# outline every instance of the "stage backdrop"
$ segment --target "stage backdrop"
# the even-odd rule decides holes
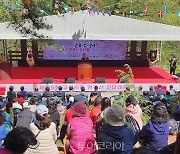
[[[126,52],[126,41],[113,40],[113,41],[107,40],[109,41],[95,40],[54,40],[54,44],[48,47],[43,49],[44,57],[45,60],[79,60],[82,58],[82,54],[85,53],[87,54],[90,60],[125,60]]]

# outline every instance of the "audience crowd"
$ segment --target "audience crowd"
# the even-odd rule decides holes
[[[60,86],[57,91],[52,92],[48,86],[43,93],[39,91],[36,87],[33,92],[27,92],[23,86],[21,86],[19,91],[14,91],[14,87],[10,86],[6,97],[0,96],[0,154],[54,154],[58,154],[60,150],[67,154],[91,154],[95,153],[102,154],[172,154],[180,154],[180,135],[179,131],[180,111],[180,99],[175,102],[172,101],[179,93],[174,90],[172,84],[169,88],[169,92],[162,89],[161,85],[158,85],[156,89],[150,86],[149,91],[144,91],[141,86],[138,88],[136,93],[144,100],[149,101],[153,107],[147,121],[143,124],[143,110],[138,98],[131,93],[131,89],[127,87],[125,91],[119,92],[118,96],[106,97],[102,97],[102,93],[98,90],[98,86],[94,86],[94,90],[90,93],[86,91],[84,87],[81,87],[81,92],[76,92],[73,90],[73,86],[69,86],[69,92],[64,92],[62,87]],[[177,135],[177,140],[168,146],[168,140],[169,134]],[[170,109],[173,104],[176,104],[174,109]],[[57,140],[62,143],[60,148]],[[137,143],[140,145],[138,148],[134,145]]]

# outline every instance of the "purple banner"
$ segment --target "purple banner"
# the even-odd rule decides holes
[[[125,60],[126,52],[126,41],[113,40],[113,41],[107,40],[109,41],[91,40],[54,40],[54,45],[48,47],[43,49],[44,56],[43,54],[45,60],[80,60],[82,57],[83,53],[86,53],[88,56],[90,60]]]

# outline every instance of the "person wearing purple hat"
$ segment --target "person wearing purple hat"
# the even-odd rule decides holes
[[[83,153],[84,154],[89,154],[94,152],[94,144],[95,140],[93,134],[93,125],[92,121],[89,116],[88,118],[86,115],[86,111],[87,109],[85,104],[81,102],[77,102],[74,106],[71,107],[73,112],[73,117],[70,121],[68,126],[67,133],[68,133],[70,137],[69,142],[70,140],[69,149],[67,148],[68,149],[70,153],[77,154]]]

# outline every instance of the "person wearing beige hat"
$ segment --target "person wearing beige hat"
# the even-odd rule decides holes
[[[119,105],[114,105],[110,107],[109,107],[104,110],[104,119],[107,124],[103,127],[103,130],[101,134],[97,137],[98,145],[98,154],[109,154],[113,153],[124,154],[130,154],[133,148],[133,146],[136,142],[135,141],[135,137],[132,130],[130,128],[129,129],[125,123],[125,114],[123,108]]]

